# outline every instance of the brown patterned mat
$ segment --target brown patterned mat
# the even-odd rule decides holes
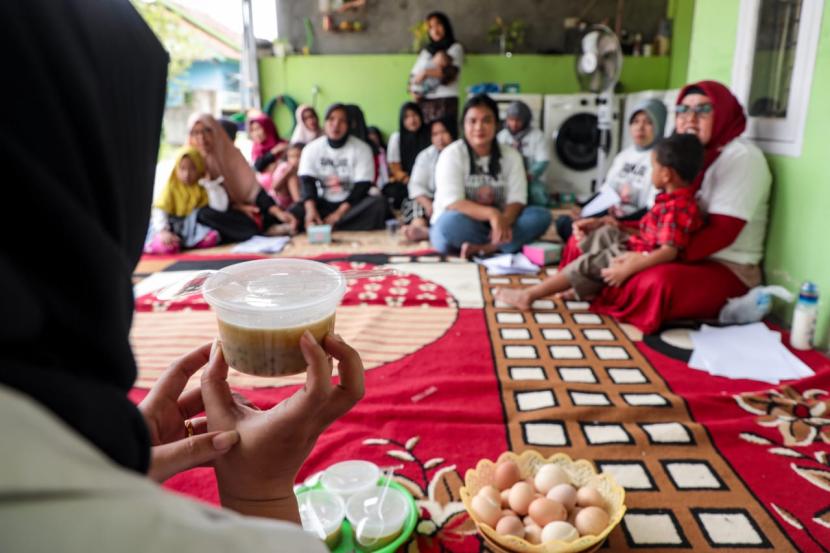
[[[532,313],[521,313],[493,301],[492,290],[494,286],[525,286],[539,281],[532,277],[489,277],[482,271],[485,308],[508,426],[510,449],[517,452],[531,448],[545,455],[565,450],[574,458],[591,458],[599,470],[611,472],[626,489],[628,510],[623,523],[610,536],[607,543],[612,550],[647,547],[651,551],[670,551],[680,547],[702,552],[754,548],[793,551],[793,544],[712,444],[706,428],[693,421],[684,400],[673,392],[613,319],[586,311],[586,303],[548,299],[535,302]]]

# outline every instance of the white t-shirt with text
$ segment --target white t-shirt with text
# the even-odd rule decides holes
[[[653,206],[657,191],[651,180],[652,168],[651,162],[652,150],[637,150],[635,146],[630,146],[616,155],[607,173],[602,187],[612,189],[621,197],[620,207],[625,215],[629,215],[638,211]]]
[[[739,264],[758,264],[762,259],[768,218],[769,200],[772,178],[767,162],[759,148],[749,140],[738,138],[726,145],[717,159],[706,172],[696,197],[701,208],[705,213],[731,216],[746,221],[746,224],[732,244],[712,255],[711,258]]]
[[[354,183],[361,182],[367,182],[371,183],[374,179],[374,162],[371,148],[367,143],[353,136],[349,136],[345,144],[339,148],[330,147],[326,136],[322,136],[307,144],[302,151],[298,171],[300,177],[310,176],[318,180],[318,196],[332,203],[339,203],[345,201],[351,193]]]
[[[471,174],[469,154],[464,139],[459,139],[448,146],[442,151],[438,159],[435,171],[435,191],[434,210],[431,220],[434,224],[448,206],[460,200],[468,200],[484,205],[502,209],[507,205],[513,203],[527,204],[527,183],[523,160],[517,151],[511,147],[499,144],[500,152],[500,171],[496,178],[491,177],[487,172],[489,156],[480,157],[475,161],[478,169],[475,174]]]

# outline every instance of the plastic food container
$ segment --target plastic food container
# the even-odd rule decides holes
[[[345,515],[345,505],[342,499],[337,495],[324,490],[312,489],[298,493],[297,498],[302,526],[304,530],[323,540],[330,549],[334,548],[341,539],[341,528]]]
[[[346,279],[339,271],[325,264],[313,261],[286,258],[258,260],[231,265],[211,275],[204,284],[202,292],[204,298],[216,312],[225,357],[229,365],[237,371],[258,376],[282,376],[303,372],[307,366],[299,346],[300,337],[307,329],[319,343],[334,327],[335,311],[345,291]]]
[[[332,465],[324,471],[320,479],[321,484],[328,490],[339,495],[345,499],[357,493],[374,488],[377,484],[380,474],[380,470],[378,466],[371,462],[359,460],[349,460]]]
[[[394,541],[401,533],[410,512],[409,500],[404,493],[393,487],[376,486],[367,490],[352,495],[346,503],[346,516],[352,526],[357,544],[365,551],[375,551]]]

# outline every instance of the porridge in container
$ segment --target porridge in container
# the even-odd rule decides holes
[[[204,284],[203,296],[216,313],[224,355],[230,367],[244,373],[259,376],[282,376],[303,372],[307,366],[299,345],[301,336],[307,329],[319,343],[334,327],[335,311],[345,291],[345,278],[337,269],[315,261],[285,258],[258,260],[231,265],[211,275]]]

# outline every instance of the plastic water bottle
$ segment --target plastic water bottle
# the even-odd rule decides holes
[[[807,281],[802,285],[794,311],[790,337],[790,344],[793,348],[801,350],[807,350],[812,348],[813,340],[815,331],[818,308],[818,291],[817,287],[814,283]]]

